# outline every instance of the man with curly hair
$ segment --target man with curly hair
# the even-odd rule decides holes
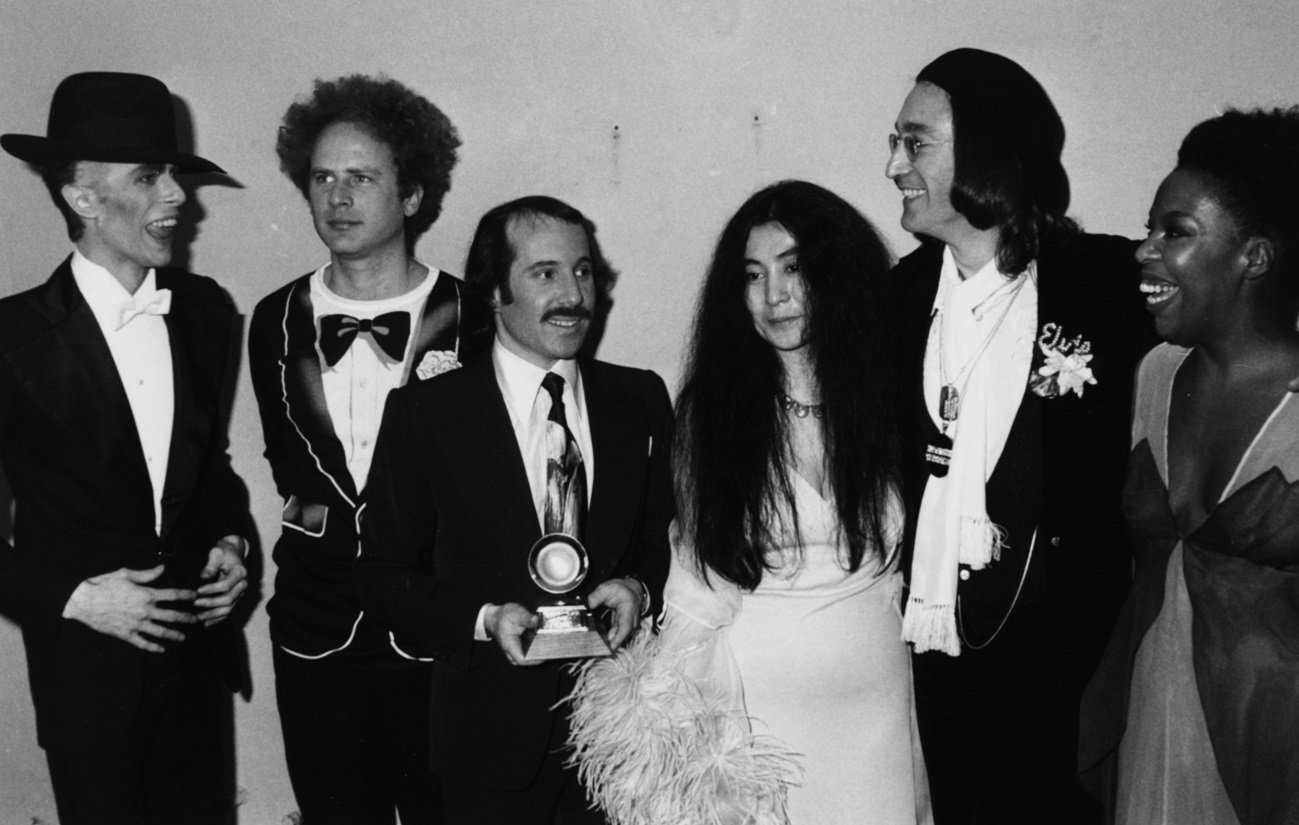
[[[435,105],[395,80],[353,74],[330,81],[317,80],[311,96],[289,106],[276,145],[282,169],[305,196],[316,231],[330,253],[329,263],[278,288],[258,304],[250,326],[249,361],[273,477],[283,501],[282,530],[273,555],[277,568],[274,597],[269,604],[277,696],[290,778],[303,818],[310,823],[392,823],[397,810],[404,825],[441,820],[437,784],[429,768],[427,725],[429,663],[407,652],[400,639],[366,615],[353,594],[352,569],[361,552],[357,531],[375,439],[390,389],[458,367],[461,354],[461,281],[412,257],[415,241],[438,217],[460,143],[454,126]]]

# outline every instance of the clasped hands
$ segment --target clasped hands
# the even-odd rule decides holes
[[[224,620],[247,589],[247,572],[244,562],[245,540],[238,535],[223,536],[210,551],[200,577],[205,583],[196,590],[177,588],[156,588],[147,586],[163,574],[164,566],[160,564],[147,570],[122,569],[89,578],[77,586],[64,609],[62,617],[79,621],[94,630],[120,639],[148,652],[164,652],[162,641],[184,641],[185,635],[180,626],[200,624],[210,626]],[[191,605],[197,612],[179,608]]]
[[[642,610],[642,589],[639,582],[632,579],[611,579],[597,586],[586,601],[590,609],[607,608],[614,614],[607,642],[616,651],[630,636],[639,623]],[[522,641],[523,633],[539,628],[540,615],[517,603],[488,606],[484,615],[484,627],[489,638],[494,641],[511,664],[529,666],[541,663],[538,661],[526,661]]]

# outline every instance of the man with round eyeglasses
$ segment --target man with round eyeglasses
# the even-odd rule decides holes
[[[937,824],[1089,822],[1097,810],[1074,782],[1078,702],[1126,590],[1131,564],[1118,507],[1126,457],[1130,390],[1136,361],[1154,341],[1137,286],[1132,241],[1083,233],[1066,214],[1070,187],[1060,159],[1065,133],[1060,118],[1039,82],[1005,56],[957,48],[922,69],[897,118],[885,172],[903,196],[901,225],[922,243],[893,270],[908,483],[908,525],[903,566],[909,587],[902,635],[913,644],[918,716]]]

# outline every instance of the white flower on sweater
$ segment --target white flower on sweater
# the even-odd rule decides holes
[[[1045,398],[1064,396],[1071,392],[1082,398],[1086,386],[1098,384],[1089,364],[1092,360],[1091,343],[1078,336],[1072,338],[1066,337],[1058,324],[1048,323],[1043,326],[1037,345],[1045,357],[1045,363],[1034,373],[1030,374],[1029,385],[1034,393]]]
[[[424,356],[420,363],[416,368],[416,375],[421,380],[426,380],[462,366],[453,351],[429,351]]]

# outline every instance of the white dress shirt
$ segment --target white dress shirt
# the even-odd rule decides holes
[[[320,354],[322,384],[327,406],[335,433],[343,447],[349,472],[358,491],[364,488],[372,461],[374,447],[388,393],[404,383],[410,368],[411,354],[426,301],[440,274],[436,268],[427,267],[429,275],[418,286],[403,295],[377,300],[356,300],[340,296],[329,289],[325,279],[328,263],[314,273],[310,281],[310,294],[318,341],[320,318],[326,314],[344,314],[359,319],[370,319],[385,313],[403,311],[411,314],[410,333],[401,362],[395,362],[382,352],[369,335],[360,333],[334,367],[329,367]]]
[[[962,280],[951,250],[945,246],[939,287],[934,306],[937,316],[932,324],[924,361],[923,384],[926,405],[935,423],[942,421],[939,413],[940,375],[949,383],[960,383],[962,419],[986,422],[987,431],[985,463],[989,477],[1002,452],[1026,389],[1035,343],[1037,316],[1036,266],[1032,265],[1020,278],[1008,278],[998,270],[995,258],[970,277]],[[960,418],[949,426],[949,435],[957,437],[963,422]],[[981,415],[966,415],[975,412],[977,407]],[[944,360],[941,371],[937,359]]]
[[[168,329],[164,318],[158,315],[140,314],[119,328],[121,305],[134,297],[108,270],[90,261],[78,250],[72,255],[71,268],[76,285],[92,311],[108,345],[128,401],[152,486],[156,534],[161,532],[161,500],[167,471],[174,416],[174,393],[172,361]],[[150,269],[135,294],[135,299],[145,299],[157,291],[155,270]]]
[[[587,484],[587,505],[594,485],[594,455],[580,372],[576,360],[559,360],[548,370],[541,369],[506,349],[497,338],[493,348],[493,363],[496,375],[527,472],[539,526],[544,523],[544,501],[546,489],[545,427],[532,425],[547,418],[551,404],[549,393],[541,385],[546,372],[553,372],[564,379],[563,400],[567,424],[577,441],[582,454]]]
[[[552,372],[564,378],[563,400],[567,425],[577,441],[582,454],[585,473],[588,505],[594,485],[594,455],[580,371],[575,360],[559,360],[548,370],[536,366],[505,348],[498,337],[493,344],[492,357],[497,380],[525,466],[539,528],[544,525],[544,505],[546,482],[546,468],[544,444],[546,427],[533,424],[547,419],[551,403],[549,393],[541,385],[546,372]],[[476,622],[474,638],[479,641],[488,641],[484,617],[489,604],[480,609]]]

